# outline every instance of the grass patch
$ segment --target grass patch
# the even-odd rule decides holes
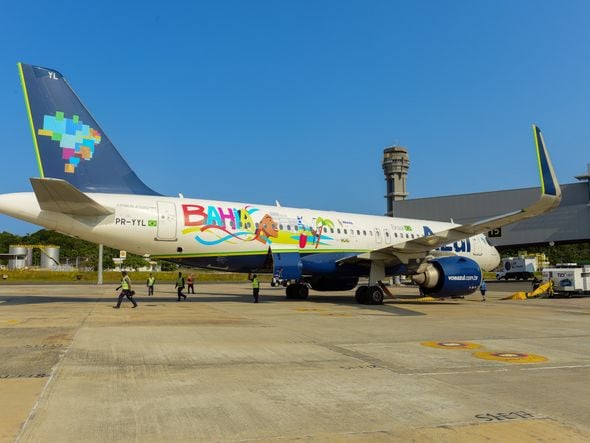
[[[21,283],[81,283],[85,284],[96,283],[98,277],[97,272],[91,272],[32,270],[10,270],[0,271],[0,284]],[[203,282],[247,282],[247,274],[241,273],[232,273],[205,271],[183,271],[183,275],[186,279],[189,273],[192,273],[196,283]],[[157,282],[165,282],[174,283],[178,275],[178,271],[165,271],[154,273]],[[103,283],[119,283],[121,279],[121,273],[114,271],[103,271]],[[130,272],[129,275],[133,283],[138,284],[144,284],[150,272]],[[271,275],[263,275],[259,277],[261,281],[270,281]]]

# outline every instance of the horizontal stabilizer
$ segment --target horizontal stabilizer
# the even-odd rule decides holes
[[[41,178],[31,178],[30,180],[39,205],[42,210],[80,216],[102,216],[112,214],[114,211],[108,209],[95,201],[66,181],[61,179]]]

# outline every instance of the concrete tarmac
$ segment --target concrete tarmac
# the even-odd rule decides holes
[[[254,305],[248,284],[196,284],[197,294],[179,303],[172,285],[157,285],[155,297],[144,296],[144,286],[137,288],[138,309],[125,302],[120,310],[114,310],[115,285],[0,285],[0,442],[60,442],[319,441],[430,441],[435,442],[532,441],[590,442],[590,298],[501,301],[501,297],[520,289],[516,284],[489,284],[486,303],[478,294],[455,300],[418,302],[415,287],[394,288],[401,300],[387,300],[383,306],[357,305],[352,292],[320,293],[312,291],[308,301],[286,301],[283,288],[261,287],[261,303]]]

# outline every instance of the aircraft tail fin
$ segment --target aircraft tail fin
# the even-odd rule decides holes
[[[18,63],[18,66],[41,177],[65,180],[82,192],[137,194],[144,195],[159,195],[140,180],[120,154],[61,74],[52,69]]]

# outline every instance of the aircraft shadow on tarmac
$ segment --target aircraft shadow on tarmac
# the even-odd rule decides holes
[[[0,296],[0,309],[4,306],[9,306],[33,304],[64,303],[116,303],[118,294],[114,293],[95,296],[78,296],[8,295]],[[361,305],[356,302],[353,295],[320,295],[312,294],[306,301],[319,304],[344,305],[368,312],[379,312],[384,315],[405,316],[422,316],[427,314],[403,308],[399,306],[393,306],[394,300],[388,300],[382,305]],[[252,303],[252,295],[248,293],[240,294],[231,294],[220,292],[214,293],[208,292],[204,294],[187,294],[187,301],[191,303],[206,302],[225,303],[234,302]],[[187,303],[183,300],[179,302],[176,296],[176,292],[168,291],[165,296],[160,295],[148,296],[144,294],[139,294],[134,297],[140,306],[156,303]],[[262,294],[260,296],[260,304],[271,303],[287,303],[295,305],[302,304],[302,300],[289,300],[282,294]],[[423,304],[425,302],[415,302],[409,301],[402,304]],[[125,297],[122,303],[130,303]]]

